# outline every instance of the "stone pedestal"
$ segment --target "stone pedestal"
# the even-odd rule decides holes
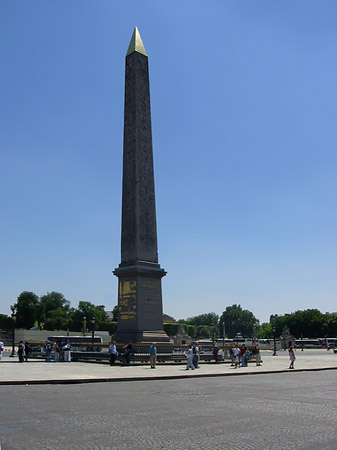
[[[118,326],[117,331],[114,337],[116,341],[125,342],[170,342],[169,338],[163,330],[161,279],[166,273],[158,264],[150,264],[140,263],[132,266],[121,266],[113,272],[119,279],[119,293]]]

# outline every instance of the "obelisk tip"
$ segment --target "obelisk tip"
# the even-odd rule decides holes
[[[133,52],[137,52],[147,57],[147,54],[144,46],[139,32],[137,27],[135,27],[130,43],[128,49],[126,56],[127,56],[133,53]]]

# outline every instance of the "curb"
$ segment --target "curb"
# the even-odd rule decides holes
[[[337,367],[326,367],[324,368],[294,369],[292,370],[288,369],[264,371],[226,373],[208,374],[195,374],[173,375],[169,375],[146,377],[146,376],[122,378],[123,377],[105,378],[90,378],[68,379],[21,380],[12,380],[0,381],[0,386],[11,385],[31,385],[64,384],[86,384],[90,383],[119,382],[151,381],[186,379],[197,378],[224,377],[255,375],[263,375],[283,373],[295,373],[312,372],[332,370],[337,370]]]

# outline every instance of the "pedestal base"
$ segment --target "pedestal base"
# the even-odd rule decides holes
[[[136,332],[128,331],[123,331],[119,332],[118,329],[113,338],[117,343],[118,345],[130,343],[151,343],[156,342],[157,344],[166,343],[171,343],[170,339],[165,332],[160,330],[156,331],[134,331]]]
[[[153,342],[160,343],[170,343],[170,339],[163,330],[161,279],[166,273],[158,264],[142,262],[126,265],[122,265],[113,272],[119,279],[118,321],[117,328],[114,338],[119,345],[122,343],[149,343]]]

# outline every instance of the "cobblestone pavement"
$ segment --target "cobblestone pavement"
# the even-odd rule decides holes
[[[264,450],[297,449],[316,450],[320,449],[331,450],[337,448],[337,382],[337,369],[319,372],[292,372],[250,376],[141,381],[129,383],[104,383],[65,385],[11,386],[1,386],[1,423],[0,434],[1,450],[33,449],[38,450],[57,450],[159,449],[176,450],[195,449]]]
[[[156,370],[151,370],[149,365],[124,367],[119,366],[111,367],[107,364],[84,363],[80,362],[62,363],[46,363],[40,360],[33,360],[27,363],[20,364],[16,358],[9,358],[9,351],[0,364],[0,384],[9,382],[18,381],[24,382],[44,380],[48,381],[53,380],[122,380],[161,377],[165,378],[174,377],[205,376],[248,374],[278,371],[287,371],[289,366],[288,352],[279,351],[276,357],[272,357],[272,352],[262,352],[263,364],[259,368],[252,362],[248,367],[235,369],[228,364],[202,364],[200,369],[186,372],[184,364],[178,365],[158,365]],[[302,352],[298,350],[296,354],[295,370],[301,370],[337,368],[337,355],[331,351],[321,350],[306,350]]]

